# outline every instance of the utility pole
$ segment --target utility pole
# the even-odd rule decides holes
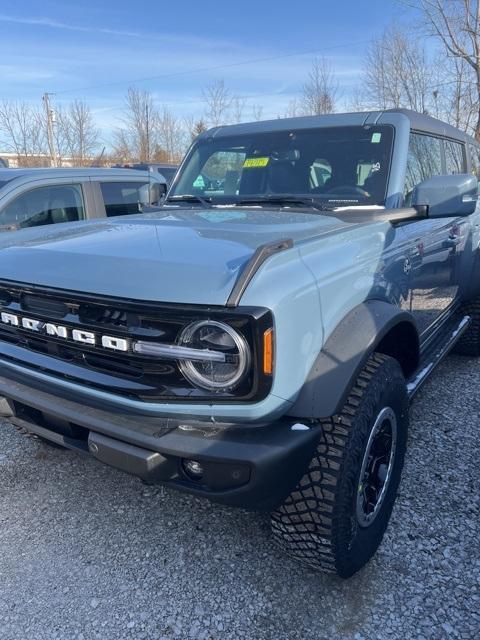
[[[149,107],[148,102],[146,102],[145,107],[146,129],[146,163],[150,162],[150,132],[149,111]]]
[[[51,166],[58,167],[58,163],[54,137],[53,128],[55,117],[54,110],[51,108],[49,99],[52,94],[44,93],[42,98],[44,103],[46,115],[47,131],[47,138],[50,155],[50,160]]]

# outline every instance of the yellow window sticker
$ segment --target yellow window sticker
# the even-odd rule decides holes
[[[243,168],[260,168],[265,167],[268,165],[269,161],[269,157],[252,157],[250,158],[246,158],[243,164]]]

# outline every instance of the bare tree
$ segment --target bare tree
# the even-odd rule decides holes
[[[185,118],[184,123],[184,128],[186,132],[187,142],[189,144],[194,141],[197,137],[199,135],[208,129],[207,124],[203,118],[197,119],[192,116]]]
[[[314,60],[307,80],[303,86],[300,101],[300,106],[301,110],[304,115],[319,115],[331,113],[335,110],[335,106],[338,93],[338,86],[332,66],[325,58],[316,58]]]
[[[116,155],[124,154],[125,159],[133,159],[142,162],[147,162],[151,160],[154,151],[159,145],[158,131],[159,115],[149,91],[141,91],[132,87],[127,90],[126,105],[121,127],[114,133],[114,149]]]
[[[57,142],[57,148],[61,157],[69,157],[76,166],[83,166],[86,164],[90,164],[98,148],[100,132],[96,126],[90,109],[86,103],[78,100],[71,103],[66,110],[59,109],[57,112],[56,136]]]
[[[30,165],[47,164],[46,152],[45,119],[41,111],[26,103],[5,100],[0,103],[0,138],[3,146],[9,151],[15,154],[17,158],[17,163],[21,166]]]
[[[202,93],[203,99],[206,103],[205,114],[207,122],[211,126],[216,126],[228,122],[230,113],[234,99],[229,90],[226,86],[224,80],[216,80],[205,88]]]
[[[476,119],[478,114],[478,98],[476,94],[474,75],[470,66],[462,58],[447,57],[443,54],[435,66],[438,70],[435,87],[432,93],[434,105],[433,111],[434,115],[448,122],[454,126],[471,134],[475,134]]]
[[[364,82],[361,82],[360,84],[354,87],[349,98],[346,107],[348,111],[355,112],[369,111],[372,107],[370,100],[366,99]]]
[[[231,105],[232,115],[231,120],[235,123],[241,123],[244,119],[244,115],[246,108],[247,102],[247,98],[240,96],[237,95],[233,96]],[[263,116],[263,106],[256,104],[252,104],[250,108],[250,118],[255,121],[261,120]]]
[[[255,121],[259,121],[263,119],[263,105],[253,104],[251,108],[252,119]]]
[[[128,133],[125,129],[117,129],[113,134],[111,157],[117,163],[129,162],[135,159],[129,138]]]
[[[234,123],[241,123],[243,119],[243,116],[246,104],[246,98],[239,96],[234,96],[232,100],[232,119]]]
[[[381,36],[374,39],[367,50],[365,64],[365,92],[366,100],[373,108],[409,108],[422,113],[428,113],[432,96],[431,88],[432,80],[432,72],[425,49],[422,45],[415,41],[401,28],[394,26],[387,28]]]
[[[158,144],[163,153],[166,162],[179,162],[182,158],[185,146],[185,133],[181,123],[168,108],[164,107],[161,113],[158,117]]]
[[[463,60],[472,70],[475,92],[476,114],[474,128],[476,138],[480,141],[480,0],[403,0],[403,3],[420,11],[428,33],[435,37],[441,44],[447,55]]]
[[[291,117],[297,117],[301,115],[304,115],[301,102],[297,97],[290,99],[288,104],[283,115],[278,117],[290,118]]]
[[[52,124],[52,128],[54,152],[59,166],[62,166],[64,160],[70,156],[70,138],[71,140],[70,124],[68,115],[68,111],[61,106],[59,106],[54,111],[55,115]],[[49,147],[49,154],[52,155],[52,151]],[[47,144],[48,142],[48,135],[47,137]]]

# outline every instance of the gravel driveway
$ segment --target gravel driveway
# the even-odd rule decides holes
[[[410,445],[400,494],[387,535],[375,559],[361,572],[348,581],[318,575],[296,564],[271,546],[268,519],[262,515],[229,509],[161,488],[152,487],[76,453],[57,450],[21,435],[8,422],[0,426],[0,640],[100,639],[104,640],[184,638],[360,640],[448,638],[475,640],[480,637],[480,407],[480,362],[450,356],[420,393],[413,406]]]

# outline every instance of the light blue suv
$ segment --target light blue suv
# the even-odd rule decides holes
[[[480,216],[477,206],[478,143],[451,127],[429,117],[401,110],[279,120],[215,128],[195,140],[169,192],[166,205],[150,214],[76,223],[3,235],[0,248],[0,387],[2,414],[46,440],[90,453],[99,460],[144,478],[231,505],[271,511],[273,537],[286,551],[308,565],[347,577],[364,565],[379,546],[395,500],[406,450],[409,401],[450,348],[471,356],[480,356]]]

